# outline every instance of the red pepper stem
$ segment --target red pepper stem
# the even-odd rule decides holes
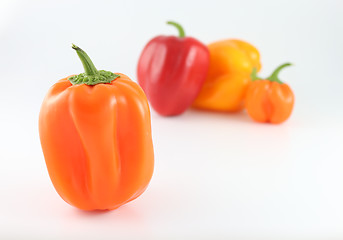
[[[270,77],[267,78],[267,80],[272,81],[274,81],[282,84],[283,83],[278,77],[279,72],[284,68],[293,65],[290,63],[286,63],[284,64],[283,64],[276,68],[273,73],[272,73]]]
[[[174,26],[178,29],[179,33],[179,37],[181,38],[185,37],[185,33],[183,27],[179,24],[175,22],[171,21],[169,21],[166,23]]]

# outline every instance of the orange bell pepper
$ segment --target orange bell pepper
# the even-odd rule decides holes
[[[224,40],[207,45],[210,53],[210,64],[208,74],[204,84],[199,94],[193,103],[193,107],[201,109],[232,112],[239,111],[244,108],[244,97],[249,81],[249,76],[253,68],[260,69],[260,56],[258,51],[255,47],[248,43],[240,40],[230,39],[232,40]]]
[[[256,76],[256,70],[254,70],[251,77],[252,81],[249,85],[246,96],[246,108],[248,113],[250,117],[256,121],[261,122],[280,123],[288,119],[292,112],[294,104],[294,95],[292,91],[288,85],[279,80],[278,75],[281,70],[285,67],[292,65],[287,63],[278,67],[272,74],[272,75],[264,80]]]
[[[151,132],[150,112],[147,99],[142,89],[125,75],[120,73],[114,73],[102,70],[98,71],[84,51],[73,45],[83,64],[86,73],[62,79],[52,86],[44,100],[41,109],[39,119],[39,130],[41,143],[48,171],[53,184],[59,195],[68,203],[78,208],[86,210],[101,210],[114,209],[136,198],[144,192],[152,176],[154,164],[154,157]]]

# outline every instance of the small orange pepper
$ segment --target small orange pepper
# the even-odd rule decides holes
[[[107,210],[114,209],[136,198],[144,192],[152,176],[154,164],[154,157],[151,132],[150,112],[147,99],[142,89],[125,75],[120,73],[114,73],[102,70],[97,70],[86,53],[81,49],[73,45],[83,64],[86,73],[65,78],[60,80],[51,87],[44,100],[41,109],[39,119],[39,130],[41,143],[49,175],[57,192],[67,203],[84,210]]]
[[[259,51],[253,46],[245,41],[232,39],[215,42],[208,45],[210,56],[210,64],[208,74],[200,92],[192,106],[199,109],[219,111],[234,112],[242,110],[244,107],[244,97],[249,81],[249,76],[251,73],[253,68],[261,69]]]
[[[256,76],[256,69],[253,70],[251,77],[252,82],[249,85],[246,95],[246,108],[249,115],[252,119],[258,122],[268,122],[276,124],[281,123],[288,119],[292,112],[294,104],[294,95],[290,87],[286,84],[279,80],[278,75],[283,68],[292,65],[289,63],[285,63],[277,68],[272,74],[271,76],[265,79],[262,79]]]

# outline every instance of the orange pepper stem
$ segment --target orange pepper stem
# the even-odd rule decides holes
[[[283,83],[278,77],[279,72],[284,68],[293,65],[290,63],[287,63],[283,64],[276,68],[273,73],[272,73],[270,77],[269,77],[266,79],[270,81],[274,82],[273,81],[277,82],[281,84],[283,84]]]
[[[75,50],[81,61],[84,68],[85,73],[81,73],[81,74],[73,76],[67,79],[74,85],[81,84],[92,85],[94,85],[102,83],[109,83],[120,76],[109,71],[101,70],[98,71],[91,60],[87,54],[87,53],[77,46],[73,44],[72,43],[72,48]]]
[[[185,32],[183,28],[180,24],[177,23],[172,21],[169,21],[166,23],[174,26],[178,29],[179,33],[179,37],[181,38],[185,37]]]
[[[88,75],[94,75],[98,72],[96,68],[93,63],[89,57],[86,52],[85,52],[80,48],[77,46],[73,44],[72,43],[72,48],[75,50],[81,61],[84,68],[85,73]]]

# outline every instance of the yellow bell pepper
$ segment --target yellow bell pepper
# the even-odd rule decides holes
[[[249,81],[249,77],[254,67],[258,70],[261,68],[259,51],[255,47],[248,43],[240,40],[232,39],[215,42],[207,46],[210,53],[210,64],[208,74],[204,84],[197,98],[193,103],[193,107],[201,109],[220,111],[234,112],[242,110],[244,107],[244,97]]]

